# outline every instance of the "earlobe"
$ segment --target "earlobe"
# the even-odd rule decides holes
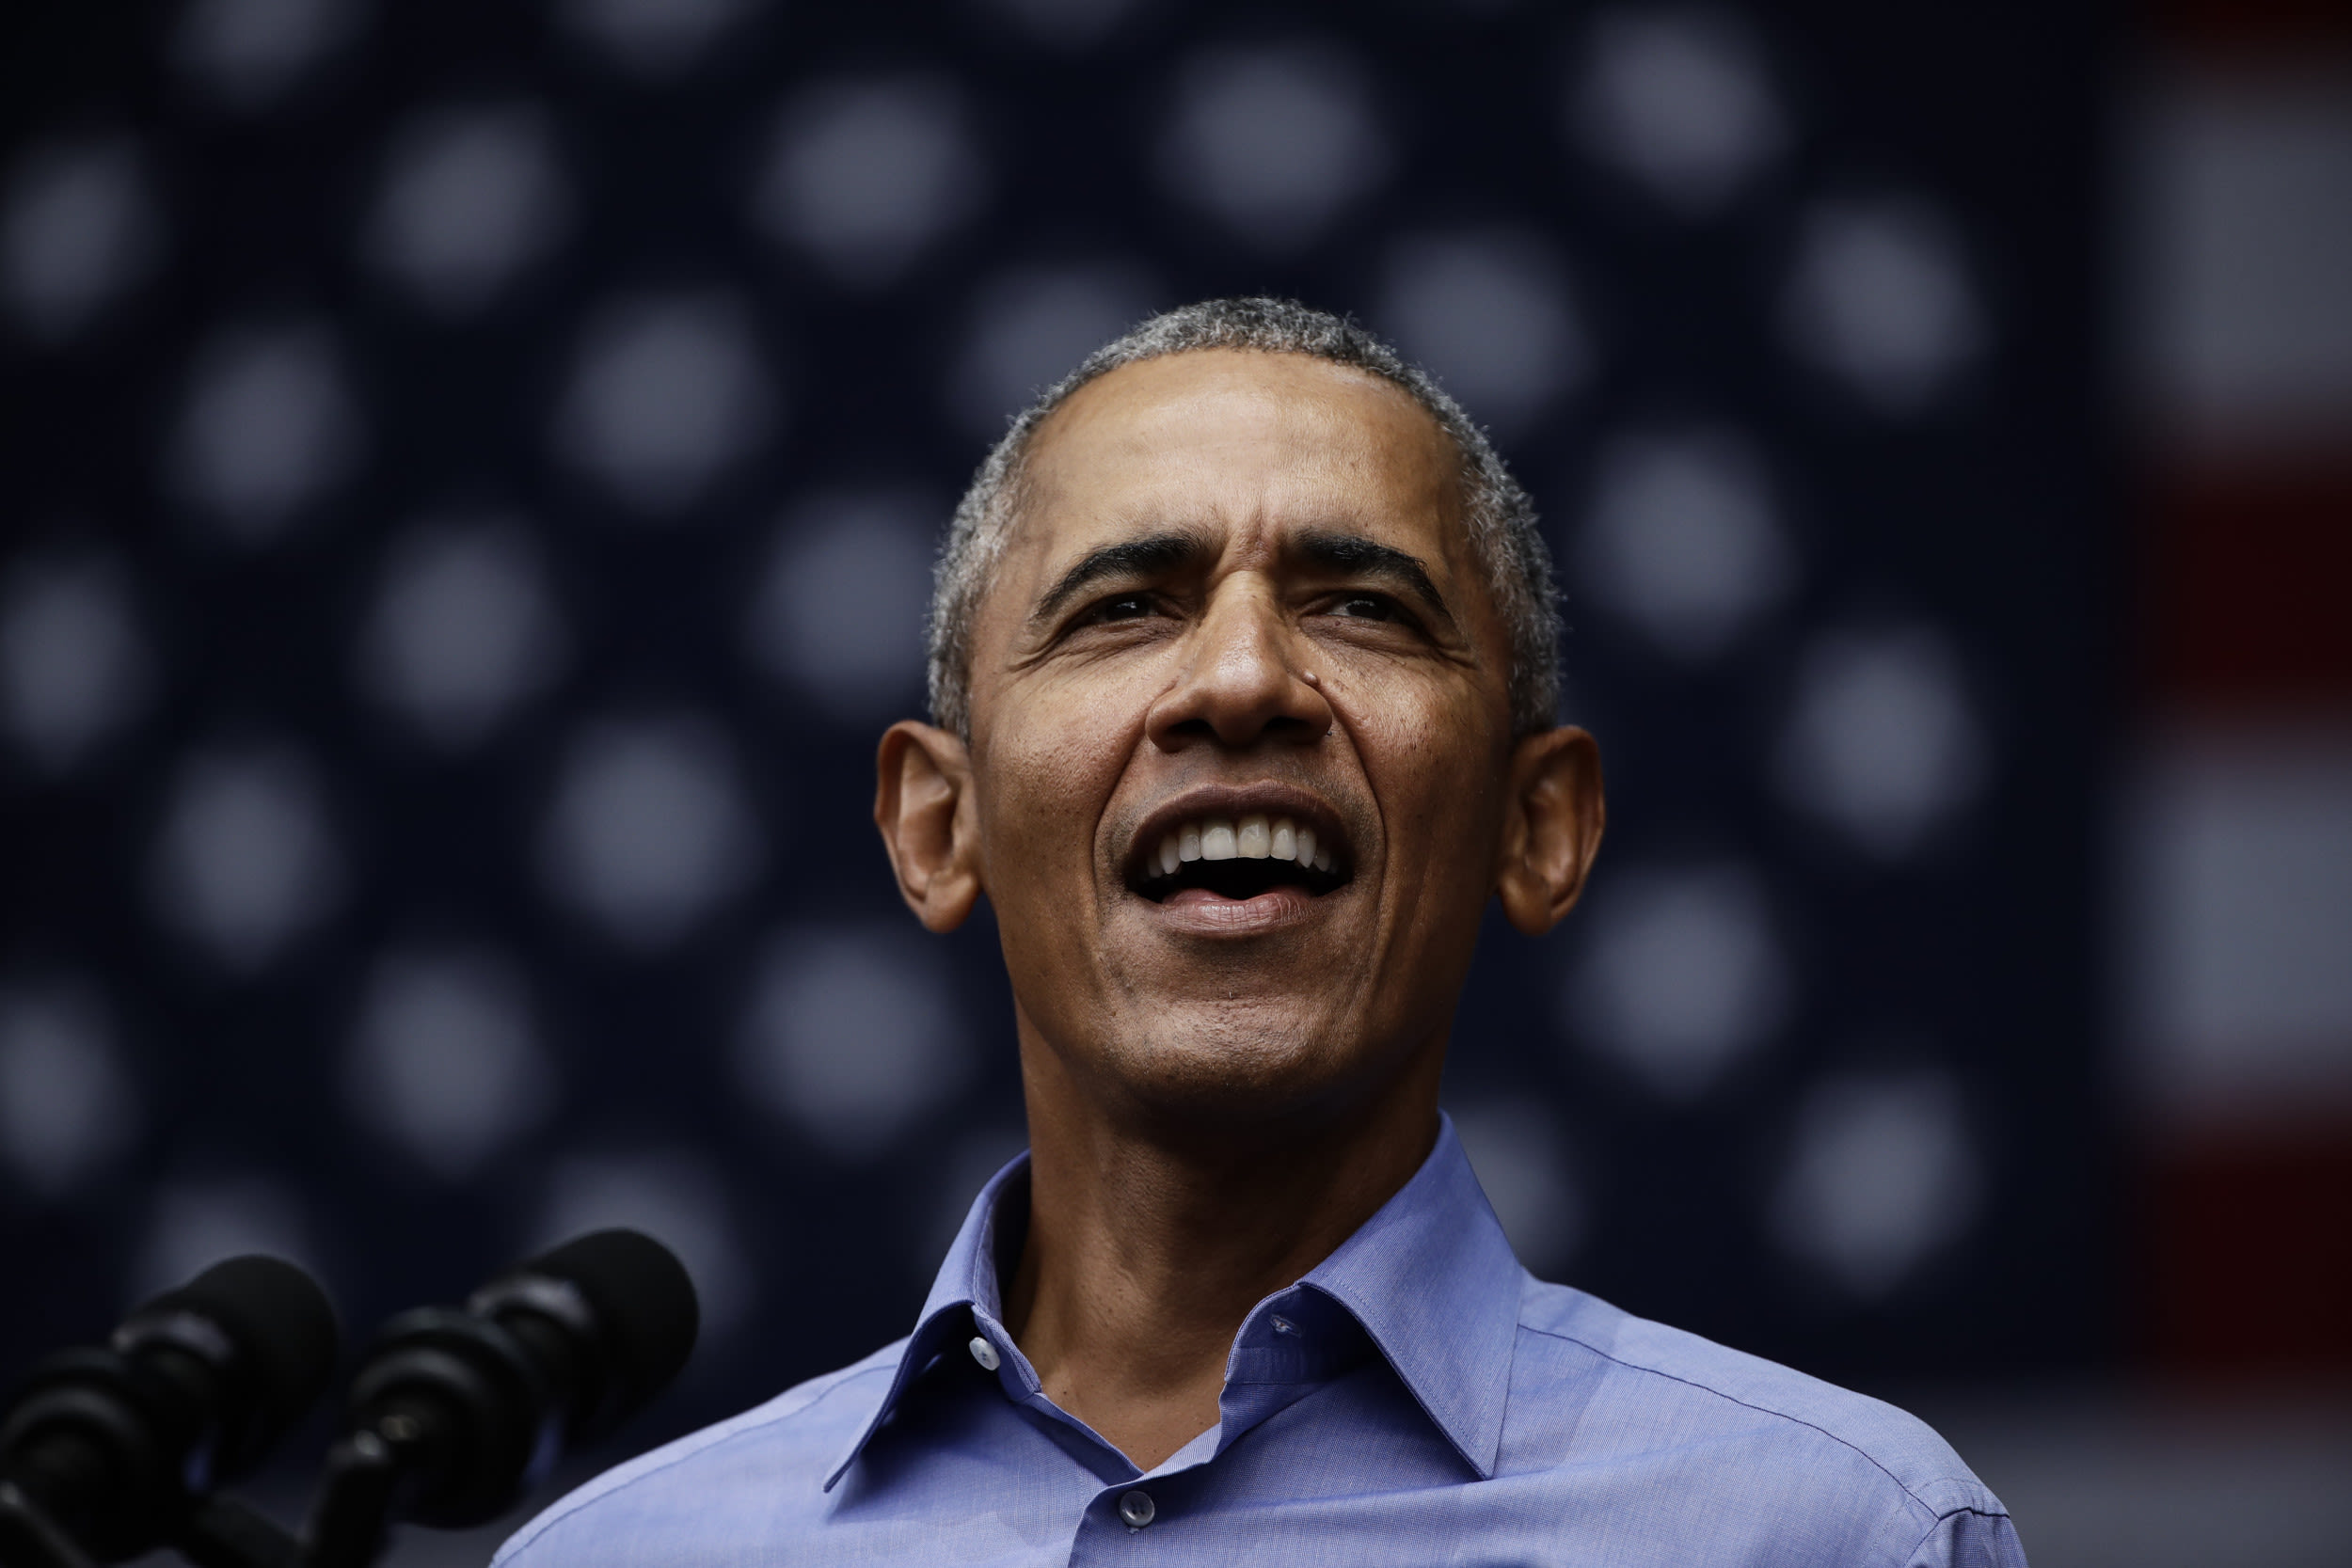
[[[913,721],[901,721],[883,734],[877,754],[878,785],[873,815],[906,903],[928,928],[937,933],[954,930],[970,915],[982,887],[977,864],[976,804],[971,789],[968,751],[963,741],[950,732]]]
[[[1496,888],[1505,913],[1518,929],[1534,936],[1549,930],[1568,912],[1580,895],[1602,834],[1605,818],[1604,795],[1597,746],[1590,735],[1579,728],[1562,727],[1522,737],[1514,750]]]

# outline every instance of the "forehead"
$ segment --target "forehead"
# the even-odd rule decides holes
[[[1369,373],[1302,355],[1204,349],[1129,364],[1081,388],[1041,427],[1026,463],[1025,505],[1008,553],[1038,566],[1134,530],[1175,527],[1263,533],[1296,527],[1338,528],[1368,533],[1422,558],[1432,570],[1460,565],[1468,543],[1459,523],[1459,464],[1451,440],[1428,412],[1401,389]]]

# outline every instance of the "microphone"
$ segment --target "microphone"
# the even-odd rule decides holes
[[[639,1231],[613,1229],[585,1235],[497,1276],[473,1293],[463,1310],[424,1307],[391,1318],[373,1339],[347,1399],[347,1434],[329,1455],[326,1479],[307,1532],[307,1568],[363,1568],[379,1551],[386,1524],[396,1515],[437,1528],[461,1528],[492,1520],[546,1473],[561,1451],[601,1437],[644,1404],[680,1371],[697,1338],[699,1309],[691,1281],[673,1253]]]
[[[51,1537],[60,1533],[81,1551],[104,1561],[131,1558],[170,1540],[202,1493],[253,1470],[281,1435],[324,1391],[336,1367],[339,1335],[332,1308],[320,1286],[300,1268],[278,1259],[256,1255],[230,1259],[135,1310],[103,1345],[66,1350],[34,1367],[0,1418],[0,1504],[12,1522],[0,1535],[31,1561],[72,1560]]]

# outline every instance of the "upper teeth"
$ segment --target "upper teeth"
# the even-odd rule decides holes
[[[1287,818],[1253,814],[1239,817],[1209,816],[1184,824],[1160,840],[1153,860],[1161,875],[1173,875],[1183,863],[1200,860],[1219,861],[1239,858],[1285,860],[1328,873],[1335,863],[1329,848],[1318,847],[1314,829]]]

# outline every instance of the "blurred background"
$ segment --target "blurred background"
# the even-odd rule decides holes
[[[1600,736],[1613,825],[1587,907],[1546,941],[1490,930],[1458,1024],[1448,1101],[1525,1260],[1621,1304],[1921,1410],[2008,1500],[2037,1564],[2344,1563],[2352,1535],[2352,11],[2339,4],[1562,4],[1373,0],[1345,8],[1093,0],[813,6],[782,0],[20,0],[0,18],[0,1356],[8,1374],[222,1255],[278,1250],[328,1281],[351,1335],[580,1228],[639,1224],[683,1254],[705,1297],[707,1338],[683,1384],[575,1477],[901,1335],[972,1193],[1023,1138],[1006,990],[989,923],[932,940],[900,910],[866,820],[877,733],[921,704],[920,626],[933,546],[957,492],[1011,409],[1147,311],[1221,293],[1272,291],[1355,313],[1432,368],[1495,435],[1542,505],[1569,600],[1565,715]],[[297,1509],[326,1431],[314,1421],[261,1491]],[[481,1562],[497,1530],[405,1541],[406,1562]]]

